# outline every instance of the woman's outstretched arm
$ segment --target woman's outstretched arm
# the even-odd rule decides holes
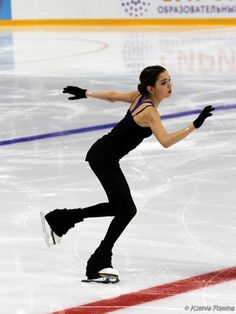
[[[90,97],[94,98],[108,101],[112,102],[121,101],[131,103],[139,93],[136,89],[136,91],[125,92],[105,91],[99,91],[83,89],[79,87],[71,86],[66,86],[68,87],[64,88],[63,93],[67,93],[74,96],[68,98],[69,100],[73,100],[85,98]]]
[[[100,99],[112,102],[120,101],[124,102],[131,103],[139,93],[136,89],[136,91],[126,92],[105,91],[99,91],[87,90],[86,92],[86,96],[89,97]]]
[[[151,107],[146,109],[146,119],[150,128],[157,139],[161,144],[163,147],[167,148],[182,140],[196,129],[200,127],[202,125],[206,118],[210,117],[212,114],[211,112],[215,109],[210,106],[206,106],[202,111],[198,117],[190,124],[186,127],[178,131],[170,133],[168,133],[162,123],[160,115],[158,111]]]

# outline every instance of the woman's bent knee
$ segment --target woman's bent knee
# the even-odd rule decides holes
[[[134,206],[127,208],[122,214],[127,217],[127,219],[131,220],[136,215],[137,211],[136,207]]]

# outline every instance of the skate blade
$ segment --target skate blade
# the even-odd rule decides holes
[[[108,278],[108,276],[103,276],[99,278],[93,279],[85,279],[81,280],[82,282],[87,283],[99,283],[106,284],[113,283],[111,284],[118,283],[119,281],[119,280],[118,276],[111,276],[111,274]]]
[[[48,223],[45,218],[45,216],[43,212],[40,212],[42,227],[44,235],[45,240],[48,247],[51,248],[55,245],[60,243],[61,239],[60,237],[55,234]]]

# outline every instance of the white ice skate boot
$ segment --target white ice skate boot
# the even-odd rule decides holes
[[[119,275],[117,270],[112,268],[104,268],[97,273],[97,277],[95,278],[89,278],[82,280],[82,282],[93,283],[103,283],[105,284],[112,283],[112,284],[120,282],[119,281]]]

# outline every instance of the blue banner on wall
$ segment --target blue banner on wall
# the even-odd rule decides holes
[[[11,19],[11,0],[0,0],[0,19],[4,20],[5,19]]]

